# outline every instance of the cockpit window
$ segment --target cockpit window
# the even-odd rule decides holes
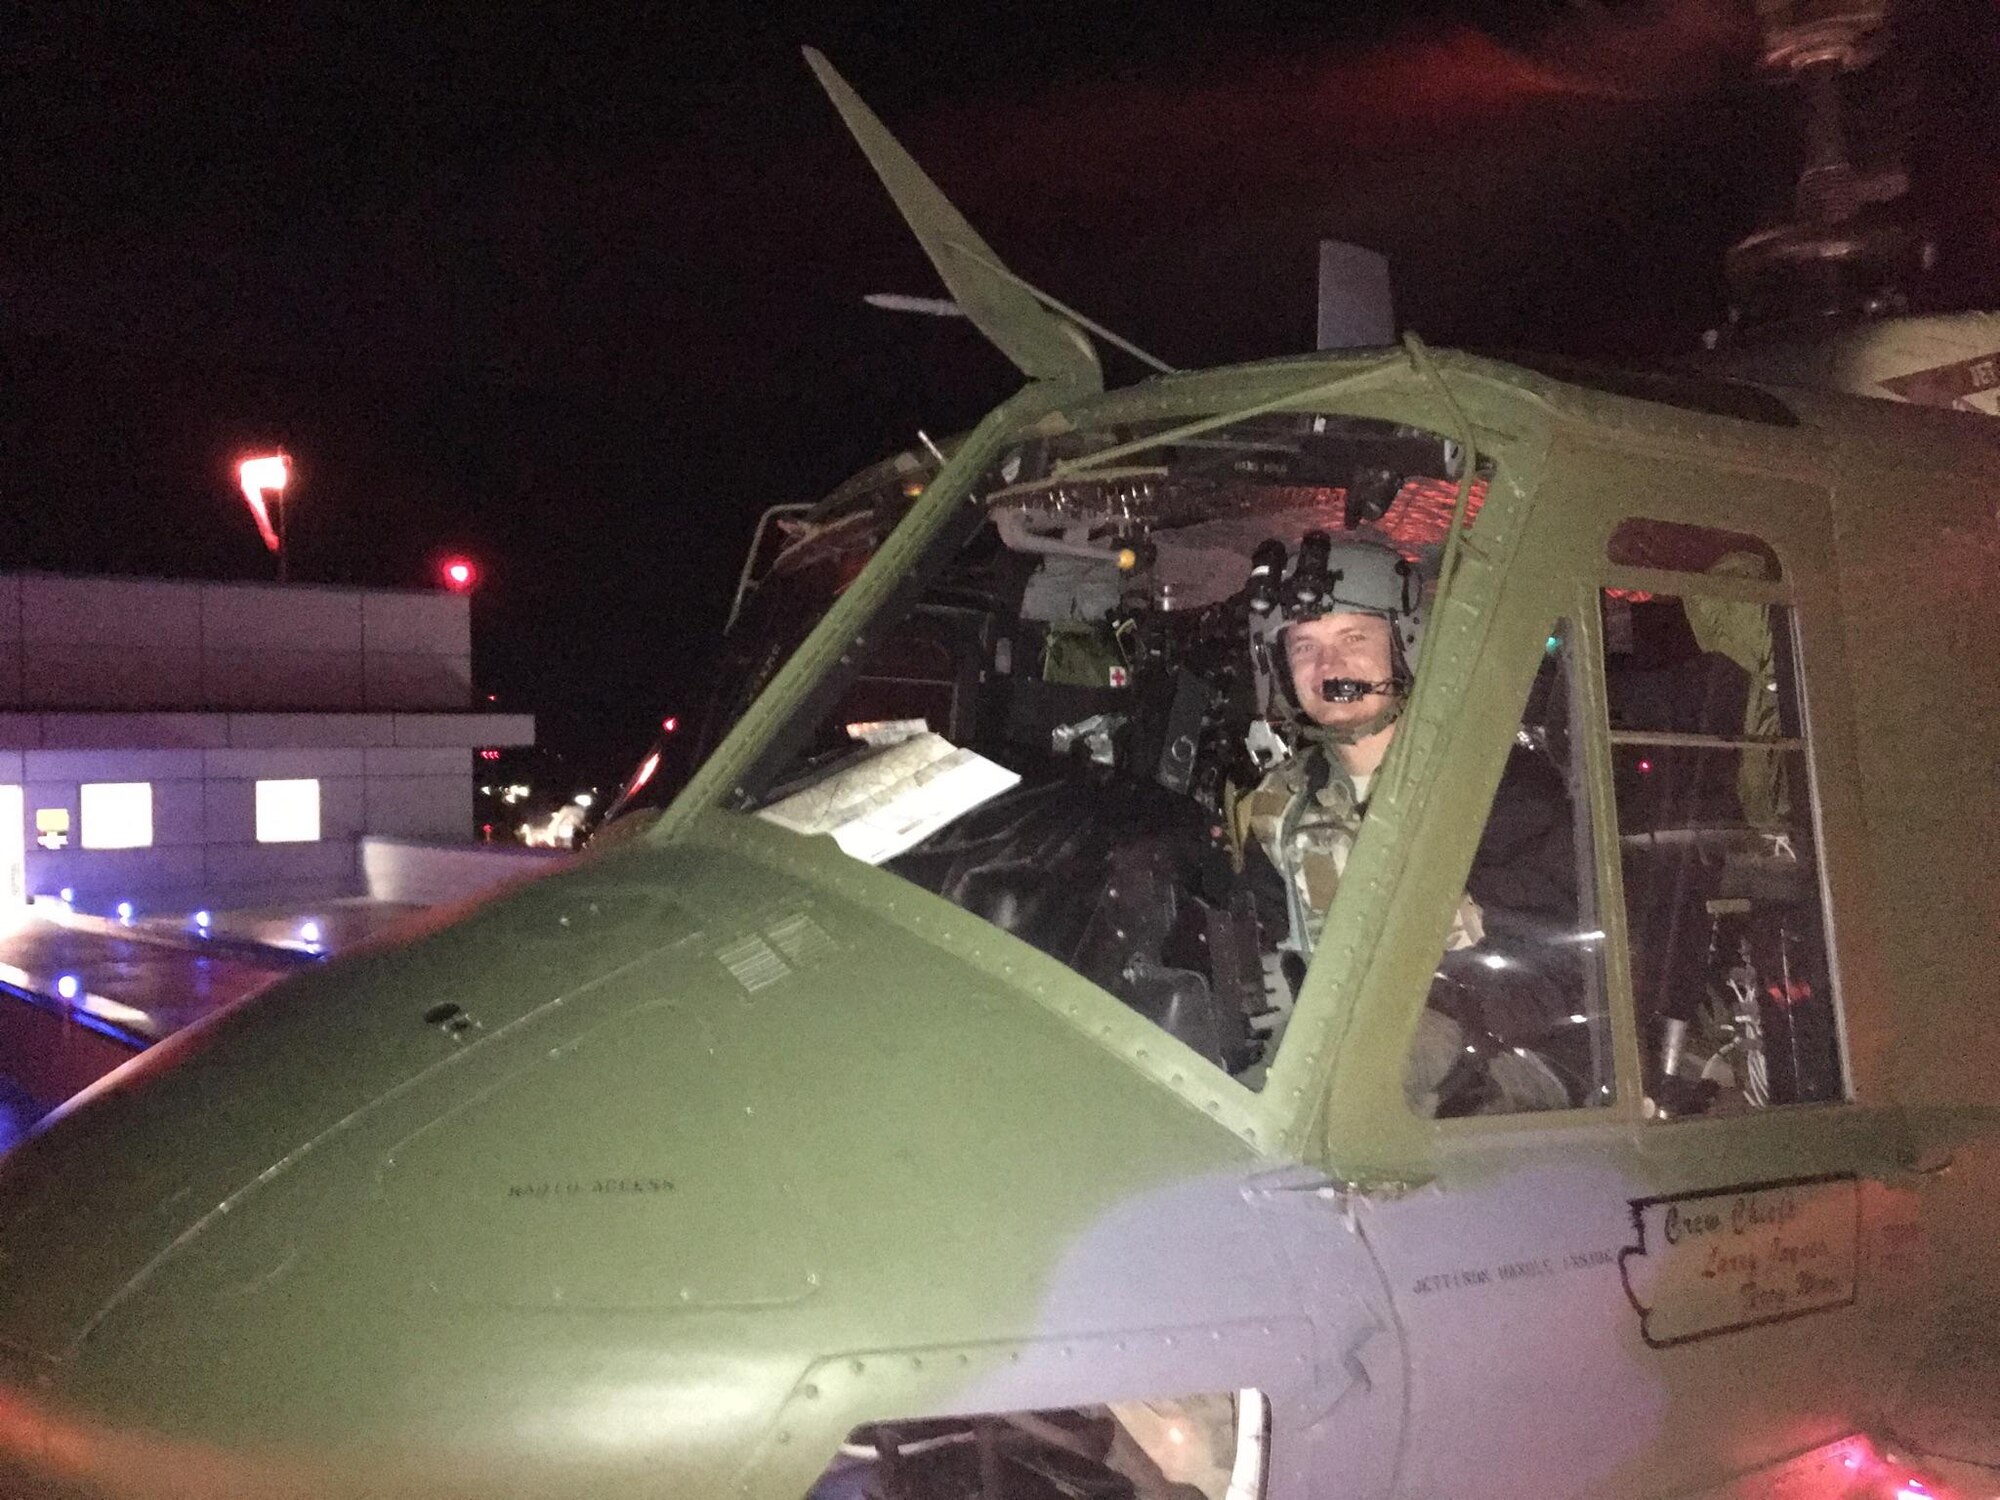
[[[739,787],[732,806],[803,834],[829,834],[846,852],[936,893],[1059,960],[1254,1088],[1282,1033],[1332,891],[1324,848],[1293,848],[1298,827],[1317,828],[1334,797],[1359,790],[1385,749],[1416,669],[1431,576],[1458,497],[1464,459],[1455,444],[1427,431],[1351,418],[1286,412],[1178,437],[1164,425],[1038,438],[1005,454],[981,480],[956,532],[898,606],[872,624]],[[1486,480],[1474,475],[1468,509],[1475,514]]]
[[[1417,1113],[1440,1119],[1607,1106],[1615,1100],[1615,1067],[1603,964],[1604,933],[1593,875],[1592,838],[1581,725],[1569,622],[1554,623],[1487,815],[1420,1019],[1405,1071],[1405,1097]]]

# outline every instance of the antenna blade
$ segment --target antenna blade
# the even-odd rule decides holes
[[[1014,279],[993,270],[1000,260],[817,49],[805,48],[805,57],[964,314],[1029,378],[1101,391],[1102,373],[1095,352],[1081,333],[1046,309]]]
[[[1356,245],[1334,240],[1319,241],[1319,294],[1316,347],[1321,350],[1392,346],[1396,338],[1390,270],[1387,257]]]

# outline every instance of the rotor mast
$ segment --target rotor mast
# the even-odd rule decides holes
[[[1928,266],[1932,250],[1897,203],[1910,188],[1906,171],[1893,158],[1858,167],[1851,154],[1843,80],[1875,64],[1885,49],[1890,0],[1757,0],[1762,66],[1779,81],[1797,87],[1802,117],[1801,166],[1785,218],[1732,246],[1725,262],[1732,296],[1731,329],[1898,313],[1906,308],[1901,284],[1912,274]]]

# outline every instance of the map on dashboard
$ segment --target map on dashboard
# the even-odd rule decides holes
[[[924,731],[877,750],[759,811],[758,816],[801,834],[828,834],[852,857],[878,865],[910,849],[937,830],[1017,784],[1019,775],[968,749],[955,746],[935,732]]]

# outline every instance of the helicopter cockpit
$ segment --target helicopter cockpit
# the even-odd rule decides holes
[[[1286,941],[1283,903],[1257,881],[1245,804],[1262,782],[1301,751],[1303,723],[1252,658],[1249,619],[1253,559],[1275,544],[1297,554],[1335,537],[1394,548],[1424,593],[1465,479],[1459,445],[1422,429],[1345,416],[1272,412],[1190,434],[1165,424],[1038,437],[1004,454],[904,590],[822,680],[738,784],[732,807],[801,833],[831,835],[846,852],[937,894],[1066,964],[1250,1087],[1260,1087],[1310,956]],[[1486,913],[1480,943],[1443,954],[1407,1092],[1419,1112],[1449,1115],[1599,1103],[1607,1076],[1595,979],[1574,938],[1595,923],[1577,907],[1565,666],[1554,642],[1515,752],[1552,792],[1542,837],[1554,897]],[[746,603],[738,631],[718,691],[732,718],[854,572],[924,476],[886,471],[836,505],[784,520],[783,544]],[[1473,474],[1466,510],[1475,517],[1489,474]]]

